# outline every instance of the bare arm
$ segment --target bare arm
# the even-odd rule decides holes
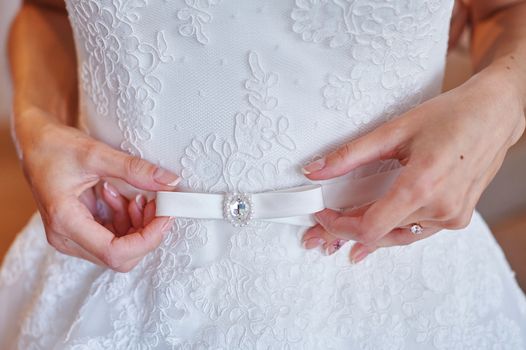
[[[10,36],[9,49],[14,89],[13,129],[22,165],[41,215],[48,242],[60,252],[88,260],[119,271],[128,271],[136,265],[146,253],[156,248],[174,220],[167,218],[155,218],[155,201],[147,202],[145,197],[138,193],[134,199],[126,198],[107,182],[106,178],[118,178],[144,191],[173,190],[178,180],[176,175],[144,160],[119,151],[86,135],[74,127],[77,117],[77,82],[76,59],[72,34],[63,0],[26,0],[15,21]],[[111,212],[109,217],[98,209],[101,201],[107,203]]]
[[[24,111],[34,108],[44,111],[48,116],[72,126],[76,120],[77,98],[76,60],[71,28],[68,21],[64,0],[26,0],[16,18],[13,24],[9,40],[9,54],[15,94],[14,99],[14,107],[15,125],[20,126],[24,124]]]
[[[517,90],[524,103],[526,103],[526,1],[522,0],[472,0],[471,9],[472,34],[471,45],[471,53],[473,65],[476,71],[486,70],[488,73],[495,74],[498,79],[510,81]]]
[[[498,171],[508,150],[523,134],[526,123],[524,111],[526,100],[526,0],[466,0],[472,27],[472,60],[477,74],[459,87],[431,99],[382,125],[373,131],[345,145],[331,154],[308,165],[305,170],[309,179],[322,180],[342,175],[366,163],[380,159],[396,158],[405,165],[400,175],[386,194],[370,206],[344,212],[338,212],[327,209],[317,215],[318,225],[308,231],[303,238],[308,249],[320,244],[331,254],[341,245],[338,240],[354,240],[358,242],[352,248],[350,255],[351,261],[358,262],[380,247],[409,244],[432,235],[443,229],[462,229],[470,224],[475,206],[483,192]],[[408,229],[418,222],[425,229],[418,236]]]

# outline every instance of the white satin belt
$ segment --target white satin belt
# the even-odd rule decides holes
[[[312,226],[316,224],[313,214],[326,208],[339,210],[345,208],[357,207],[374,201],[381,197],[392,184],[402,168],[392,170],[361,178],[356,178],[346,175],[334,179],[321,181],[313,181],[308,185],[273,191],[248,194],[251,200],[251,206],[254,210],[250,220],[259,220],[303,226]],[[185,192],[157,192],[156,205],[156,215],[201,219],[227,219],[224,204],[229,194]]]

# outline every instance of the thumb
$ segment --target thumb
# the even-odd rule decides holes
[[[303,173],[311,180],[321,180],[341,176],[360,166],[376,160],[395,158],[398,147],[402,141],[402,133],[394,127],[384,124],[370,133],[360,137],[346,144],[322,158],[312,162],[302,168]]]
[[[138,157],[116,150],[109,146],[103,144],[98,156],[94,162],[93,167],[96,172],[99,176],[120,178],[138,189],[149,191],[171,191],[180,182],[181,178],[167,169],[162,168]]]

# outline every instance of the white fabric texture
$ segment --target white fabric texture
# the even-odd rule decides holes
[[[370,130],[440,92],[452,1],[376,0],[66,0],[76,40],[80,82],[81,117],[83,128],[95,138],[182,174],[181,190],[211,193],[239,191],[254,193],[309,184],[299,169],[306,162]],[[146,350],[169,349],[522,349],[526,348],[526,301],[502,252],[478,213],[468,227],[459,231],[444,231],[411,245],[378,250],[358,265],[348,263],[349,242],[332,256],[304,249],[299,242],[305,227],[261,222],[240,229],[223,220],[177,219],[171,234],[129,274],[117,273],[59,253],[47,245],[41,219],[36,214],[11,247],[0,272],[0,349],[129,349]],[[351,177],[365,177],[397,167],[394,162],[380,162],[356,170]]]
[[[246,194],[242,194],[250,198],[249,208],[252,213],[251,218],[247,223],[258,220],[283,223],[302,226],[313,226],[317,223],[313,214],[327,208],[338,210],[356,207],[373,202],[386,193],[403,168],[399,167],[391,170],[360,178],[355,178],[353,174],[348,174],[328,180],[314,181],[310,184],[278,190]],[[232,193],[221,194],[217,193],[182,192],[183,191],[167,192],[157,192],[156,201],[156,215],[172,217],[231,220],[226,212],[231,199]]]

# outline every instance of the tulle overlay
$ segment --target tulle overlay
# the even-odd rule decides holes
[[[182,175],[181,189],[200,192],[265,191],[309,183],[299,169],[307,161],[370,130],[440,92],[452,1],[323,0],[247,1],[215,0],[66,0],[76,42],[78,62],[81,126],[87,133],[119,149],[162,165]],[[330,257],[318,250],[306,251],[299,242],[306,227],[260,222],[239,229],[222,220],[196,220],[180,218],[161,244],[130,273],[117,273],[59,253],[47,244],[41,219],[36,213],[11,247],[0,272],[0,348],[7,349],[351,349],[524,349],[526,345],[526,301],[501,250],[477,212],[468,227],[459,231],[445,231],[408,246],[379,249],[360,264],[350,265],[348,257],[351,241]],[[390,169],[396,164],[388,161],[371,164],[355,171],[353,176],[363,177]]]

